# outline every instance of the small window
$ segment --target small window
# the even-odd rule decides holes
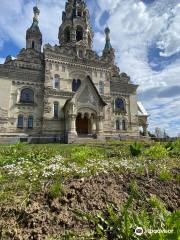
[[[65,72],[66,70],[65,66],[62,66],[62,72]]]
[[[54,118],[58,118],[59,114],[59,104],[60,103],[56,102],[54,104]]]
[[[49,63],[49,69],[52,70],[52,63]]]
[[[56,71],[59,71],[59,65],[57,63],[55,66]]]
[[[99,93],[103,95],[104,95],[104,84],[101,80],[99,83]]]
[[[122,123],[122,130],[127,130],[126,122],[123,118]]]
[[[97,77],[97,71],[94,72],[95,77]]]
[[[34,94],[33,90],[27,88],[25,90],[24,88],[21,92],[20,101],[22,103],[33,103],[34,101]]]
[[[81,10],[78,10],[77,15],[79,17],[83,16],[82,15],[82,14]]]
[[[59,89],[60,87],[60,80],[58,79],[54,79],[53,82],[53,88],[55,89]]]
[[[116,130],[120,130],[120,121],[118,120],[116,120]]]
[[[83,28],[80,26],[78,26],[76,32],[76,38],[77,42],[83,40]]]
[[[17,128],[21,128],[22,130],[24,123],[24,119],[23,115],[19,115],[18,117]]]
[[[70,28],[68,27],[67,27],[64,32],[64,39],[66,43],[70,42],[70,37],[71,39],[70,34],[71,36],[70,32]]]
[[[72,90],[73,92],[77,92],[77,91],[81,85],[81,80],[79,79],[76,80],[75,78],[72,83]]]
[[[33,129],[33,116],[29,116],[28,119],[28,129]]]
[[[123,100],[118,98],[118,99],[115,100],[115,108],[118,110],[125,110],[124,101]]]
[[[83,51],[81,50],[79,50],[79,58],[83,58]]]
[[[32,41],[32,46],[33,50],[35,47],[35,43],[36,42]]]

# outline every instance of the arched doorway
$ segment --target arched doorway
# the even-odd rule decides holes
[[[83,118],[81,114],[78,114],[77,118],[76,119],[76,128],[77,134],[88,134],[89,132],[89,120],[87,115],[83,115],[85,116]]]

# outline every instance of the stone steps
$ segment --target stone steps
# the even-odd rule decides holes
[[[0,144],[17,144],[15,143],[19,142],[19,138],[17,137],[0,137]]]
[[[79,137],[73,142],[79,144],[89,143],[93,143],[98,141],[98,140],[91,137]]]

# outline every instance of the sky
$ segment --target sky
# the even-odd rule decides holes
[[[171,136],[175,136],[180,133],[180,26],[180,0],[86,0],[90,12],[91,22],[94,32],[94,48],[100,55],[104,47],[105,38],[104,35],[104,29],[107,25],[111,30],[111,42],[116,51],[116,63],[122,72],[126,72],[131,78],[132,82],[139,85],[138,92],[138,98],[144,105],[149,115],[149,130],[153,132],[156,127],[159,127],[167,132]],[[6,56],[11,55],[15,57],[21,48],[25,47],[25,36],[27,28],[31,25],[33,13],[32,9],[35,4],[36,0],[1,0],[0,29],[0,63],[3,63]],[[65,0],[39,0],[40,16],[40,28],[43,35],[43,43],[58,44],[58,30],[61,23],[61,15],[65,5]]]

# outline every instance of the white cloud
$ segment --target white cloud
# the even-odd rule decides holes
[[[0,58],[0,64],[3,64],[5,62],[5,58]]]
[[[175,127],[175,119],[180,121],[179,117],[180,115],[180,102],[175,100],[173,96],[167,99],[158,98],[156,88],[163,88],[167,86],[179,85],[180,67],[180,59],[174,60],[167,67],[160,71],[156,71],[152,70],[153,62],[149,63],[148,54],[149,46],[156,45],[161,48],[161,57],[170,56],[180,51],[180,32],[179,28],[180,16],[180,7],[178,4],[178,0],[171,1],[165,0],[159,0],[149,5],[145,5],[141,0],[111,0],[112,6],[108,5],[109,1],[103,0],[97,2],[101,10],[96,21],[99,21],[104,10],[109,10],[110,17],[107,22],[111,30],[111,41],[117,52],[117,62],[121,70],[127,72],[131,77],[134,82],[140,84],[139,91],[140,92],[150,89],[153,89],[155,96],[147,101],[144,100],[144,104],[150,115],[150,129],[159,126],[167,129],[171,135],[176,135],[178,126]],[[98,47],[100,42],[102,42],[102,36],[100,33],[96,33]],[[162,104],[166,102],[166,106]]]
[[[0,28],[0,47],[2,47],[3,43],[8,40],[12,41],[20,48],[25,47],[25,37],[27,28],[31,27],[33,16],[33,1],[13,0],[13,5],[11,1],[1,0]],[[57,43],[58,41],[58,29],[61,22],[61,14],[64,7],[64,1],[54,0],[55,1],[42,0],[40,4],[40,8],[41,12],[40,15],[40,23],[39,23],[41,31],[43,35],[43,42],[46,43],[46,42]]]
[[[180,30],[179,26],[180,18],[180,7],[179,0],[161,0],[155,1],[151,4],[146,5],[140,0],[96,0],[90,1],[91,7],[91,11],[96,11],[96,28],[94,39],[94,47],[98,52],[104,48],[104,35],[103,30],[106,25],[110,25],[112,44],[116,49],[117,62],[121,70],[130,75],[133,81],[140,84],[139,91],[141,92],[150,89],[161,88],[170,86],[179,85],[180,67],[180,59],[175,60],[161,71],[153,71],[151,67],[157,65],[153,61],[149,64],[148,53],[148,48],[153,44],[157,46],[161,49],[161,53],[162,58],[173,55],[180,52]],[[27,28],[31,26],[33,14],[32,10],[33,6],[33,1],[17,0],[9,1],[5,0],[1,0],[0,31],[0,50],[6,40],[12,40],[17,46],[21,48],[25,46],[25,35]],[[43,35],[43,42],[54,44],[58,43],[58,31],[61,20],[61,14],[64,9],[65,1],[53,0],[40,0],[40,28]],[[160,126],[167,127],[172,133],[174,130],[174,125],[170,124],[180,115],[179,101],[173,97],[166,99],[160,99],[156,96],[152,99],[144,101],[145,106],[151,115],[150,120],[151,127]],[[104,19],[104,27],[100,21],[105,11],[108,11],[110,16],[108,20]],[[162,112],[167,113],[162,116]],[[166,103],[166,105],[161,104]]]
[[[159,42],[157,44],[160,49],[162,49],[161,56],[163,56],[167,57],[172,55],[180,51],[180,30],[179,26],[180,22],[180,4],[178,4],[175,8],[171,10],[171,16],[170,14],[169,24],[166,29],[162,32]]]

